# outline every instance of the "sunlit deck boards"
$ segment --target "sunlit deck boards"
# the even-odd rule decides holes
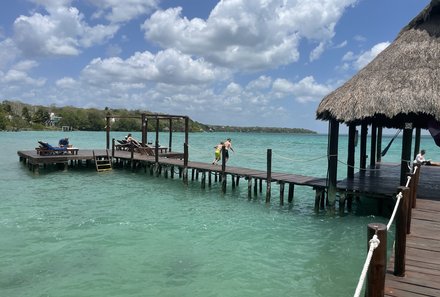
[[[440,296],[440,197],[438,201],[418,199],[417,206],[412,213],[411,233],[407,238],[406,261],[406,272],[405,277],[397,277],[392,274],[394,262],[393,257],[388,267],[385,286],[385,296],[397,296],[401,297],[412,296]]]

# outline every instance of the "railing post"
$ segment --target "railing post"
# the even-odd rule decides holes
[[[183,176],[183,180],[184,184],[188,184],[188,145],[186,141],[184,144],[184,153]]]
[[[367,246],[369,251],[369,240],[376,234],[380,242],[379,246],[375,249],[373,254],[367,274],[367,282],[365,294],[366,297],[384,297],[385,277],[386,272],[387,246],[387,226],[383,224],[379,223],[369,223],[368,226],[367,239],[368,241]]]
[[[414,178],[415,178],[414,185],[414,194],[412,198],[411,205],[412,208],[414,208],[416,207],[417,197],[417,191],[419,182],[421,166],[419,165],[415,165],[415,168],[417,168]]]
[[[271,178],[272,160],[272,151],[271,149],[267,149],[267,177],[266,198],[266,203],[269,203],[271,198]]]
[[[405,262],[406,246],[407,228],[407,224],[410,193],[410,189],[407,187],[399,187],[399,192],[400,190],[403,196],[396,215],[395,248],[395,254],[394,275],[403,277],[405,274]]]
[[[112,138],[112,159],[114,159],[115,145],[115,138]]]

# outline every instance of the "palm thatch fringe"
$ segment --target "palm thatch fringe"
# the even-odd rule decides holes
[[[340,122],[359,124],[360,122],[375,123],[382,126],[392,128],[401,128],[403,123],[412,122],[415,127],[426,128],[430,119],[440,120],[440,0],[434,0],[401,31],[395,41],[384,50],[372,61],[342,86],[323,98],[316,112],[317,119],[326,120],[334,119]]]

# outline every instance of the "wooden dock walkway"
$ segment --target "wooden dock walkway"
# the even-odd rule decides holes
[[[440,197],[438,201],[432,200],[418,199],[416,207],[412,212],[411,234],[408,235],[406,241],[406,272],[404,277],[398,277],[393,275],[394,257],[392,257],[387,270],[385,285],[385,296],[397,296],[401,297],[418,296],[440,296]]]

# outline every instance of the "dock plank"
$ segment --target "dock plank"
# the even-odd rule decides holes
[[[388,265],[385,284],[385,296],[440,296],[440,205],[440,201],[433,200],[417,199],[417,207],[412,211],[411,233],[407,237],[405,277],[398,277],[393,275],[394,255],[392,257]]]

